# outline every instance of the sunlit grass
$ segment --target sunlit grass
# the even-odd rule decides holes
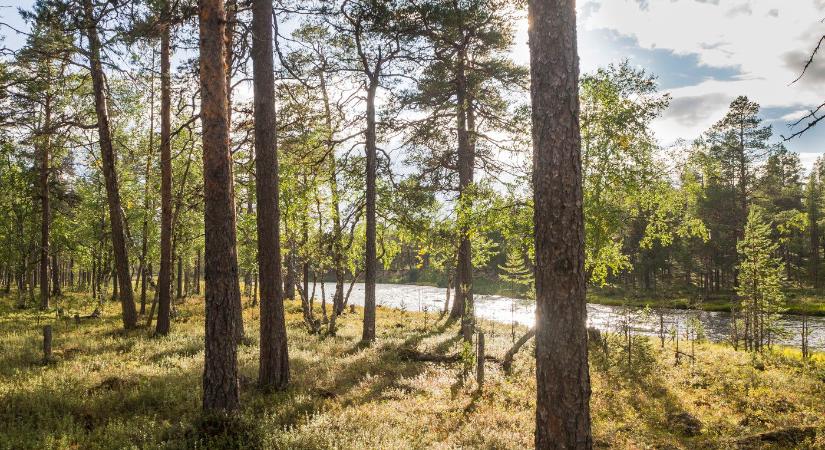
[[[146,328],[123,333],[116,303],[105,304],[102,319],[86,319],[75,325],[74,313],[89,314],[95,307],[85,296],[70,295],[60,301],[65,315],[13,309],[13,299],[0,297],[0,448],[308,448],[524,448],[532,445],[535,398],[534,364],[530,345],[521,352],[511,376],[506,376],[492,360],[487,365],[487,383],[479,393],[472,379],[461,381],[461,363],[423,363],[408,357],[410,351],[453,355],[459,352],[457,328],[432,313],[428,315],[378,308],[378,342],[370,347],[359,346],[361,309],[340,319],[337,337],[309,335],[302,326],[299,303],[287,302],[292,382],[286,392],[264,393],[255,388],[258,352],[257,308],[245,308],[247,338],[239,349],[243,409],[235,422],[217,424],[199,415],[203,345],[202,298],[190,298],[179,304],[170,337],[152,338]],[[818,437],[808,439],[811,449],[825,444],[825,357],[821,354],[803,363],[797,350],[778,349],[770,355],[755,356],[720,345],[699,344],[695,365],[685,358],[677,367],[670,344],[662,351],[657,342],[639,340],[628,367],[616,340],[606,353],[597,344],[591,348],[592,406],[596,447],[637,448],[664,448],[730,447],[743,437],[788,428],[820,427]],[[482,322],[489,354],[500,357],[511,343],[510,325]],[[42,327],[47,323],[54,327],[54,362],[42,362]],[[699,434],[681,432],[672,418],[686,412],[703,424]]]

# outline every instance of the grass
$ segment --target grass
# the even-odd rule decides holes
[[[523,448],[532,446],[535,399],[533,348],[524,348],[515,362],[513,375],[505,375],[494,361],[487,362],[487,382],[481,392],[472,380],[462,380],[462,363],[423,363],[407,356],[414,352],[453,354],[461,352],[456,326],[430,315],[378,308],[378,341],[370,347],[360,346],[360,311],[342,316],[337,337],[309,335],[301,324],[298,302],[287,302],[292,382],[285,392],[267,393],[255,388],[258,351],[257,309],[245,308],[247,338],[238,349],[243,407],[237,418],[216,420],[200,414],[203,343],[202,298],[190,298],[179,304],[170,337],[151,338],[147,329],[122,332],[118,304],[106,303],[101,319],[75,320],[35,311],[13,309],[13,298],[0,298],[0,449],[51,448],[113,449],[128,448]],[[616,337],[608,338],[605,345],[591,345],[592,409],[594,439],[597,448],[728,448],[746,444],[749,436],[757,446],[825,448],[825,356],[819,354],[804,363],[795,350],[781,349],[759,357],[718,345],[698,344],[695,364],[674,364],[673,348],[640,338],[634,342],[630,365]],[[489,354],[500,357],[511,343],[510,326],[482,321]],[[69,317],[95,309],[90,299],[71,293],[60,302]],[[44,365],[41,350],[43,324],[54,326],[54,361]],[[701,423],[701,431],[686,429],[683,422],[693,419]],[[779,439],[766,434],[779,431]]]

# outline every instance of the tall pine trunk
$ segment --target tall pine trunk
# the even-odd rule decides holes
[[[51,96],[47,92],[44,106],[43,125],[41,132],[42,134],[40,141],[40,171],[39,176],[41,208],[41,231],[40,254],[40,276],[41,280],[47,280],[49,267],[49,230],[51,217],[50,210],[49,185],[49,176],[51,121]],[[40,289],[41,300],[40,309],[46,311],[49,307],[50,295],[47,281],[41,282]],[[51,62],[47,61],[50,67]]]
[[[458,145],[459,199],[458,211],[460,226],[459,244],[457,260],[457,273],[456,296],[451,314],[452,318],[461,317],[461,334],[465,342],[471,342],[474,331],[474,309],[472,289],[473,280],[472,253],[467,216],[470,205],[468,189],[473,182],[474,154],[468,129],[468,107],[467,82],[464,61],[466,57],[463,53],[459,56],[459,60],[456,77]]]
[[[535,445],[537,449],[592,448],[592,440],[589,404],[590,386],[587,350],[584,254],[584,236],[580,129],[579,131],[578,70],[575,6],[575,0],[530,0],[529,5],[532,115],[534,211],[536,270],[536,362],[537,396]]]
[[[226,87],[225,98],[227,106],[226,114],[227,128],[227,144],[231,149],[232,105],[232,73],[234,62],[233,41],[238,5],[236,0],[225,0],[225,25],[223,33],[225,46],[223,56],[225,60],[225,71]],[[240,343],[245,334],[242,314],[243,310],[242,299],[240,294],[236,300],[236,305],[232,309],[236,325],[235,330],[236,343]],[[234,177],[233,184],[229,186],[232,199],[235,199],[234,190]],[[230,153],[229,167],[231,176],[233,170],[233,161]],[[236,221],[233,215],[233,223]]]
[[[226,18],[222,0],[200,0],[198,5],[200,30],[199,42],[200,52],[201,118],[203,126],[203,156],[205,227],[205,311],[205,356],[203,380],[203,410],[208,411],[235,411],[240,405],[238,379],[237,350],[238,322],[240,299],[237,264],[235,218],[229,140],[227,91],[224,38]]]
[[[158,277],[158,313],[155,332],[158,335],[167,335],[170,329],[171,291],[173,215],[172,208],[172,173],[171,150],[171,34],[170,26],[168,22],[163,25],[161,37],[161,120],[160,143],[161,189],[160,267]]]
[[[94,95],[103,174],[105,179],[105,184],[108,202],[113,250],[117,275],[124,328],[129,329],[136,327],[137,317],[137,310],[134,302],[129,271],[129,264],[124,227],[124,220],[121,209],[121,202],[116,169],[116,161],[112,143],[101,58],[101,44],[99,38],[92,0],[83,0],[88,46],[88,55]]]
[[[140,286],[140,314],[145,315],[146,299],[146,295],[148,276],[148,239],[149,225],[150,197],[149,184],[150,178],[154,149],[155,85],[155,77],[153,73],[150,80],[150,123],[148,148],[145,170],[144,200],[143,204],[144,208],[144,215],[142,227],[142,233]],[[153,49],[151,65],[153,70],[155,69],[155,53]]]
[[[254,1],[253,6],[252,33],[253,83],[254,87],[254,128],[255,138],[258,256],[260,292],[260,351],[259,384],[268,388],[284,389],[289,382],[289,367],[284,309],[281,285],[281,262],[279,218],[278,160],[277,156],[273,48],[273,9],[271,1]]]

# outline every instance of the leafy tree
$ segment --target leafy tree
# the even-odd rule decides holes
[[[629,214],[636,199],[656,195],[655,189],[662,185],[658,182],[662,174],[657,172],[654,157],[656,142],[649,124],[664,111],[669,102],[669,96],[658,94],[654,77],[632,67],[627,61],[583,76],[581,83],[581,125],[586,257],[586,269],[590,280],[603,285],[608,276],[631,268],[628,256],[622,250],[622,237],[629,220]]]

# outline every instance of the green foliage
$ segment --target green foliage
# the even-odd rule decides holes
[[[759,208],[751,207],[745,229],[744,239],[737,245],[741,259],[739,270],[740,284],[736,292],[742,297],[741,310],[745,317],[746,339],[753,342],[754,348],[761,348],[771,332],[776,333],[780,331],[776,320],[784,305],[785,297],[782,291],[782,282],[781,261],[774,256],[779,245],[771,240],[770,227]]]

